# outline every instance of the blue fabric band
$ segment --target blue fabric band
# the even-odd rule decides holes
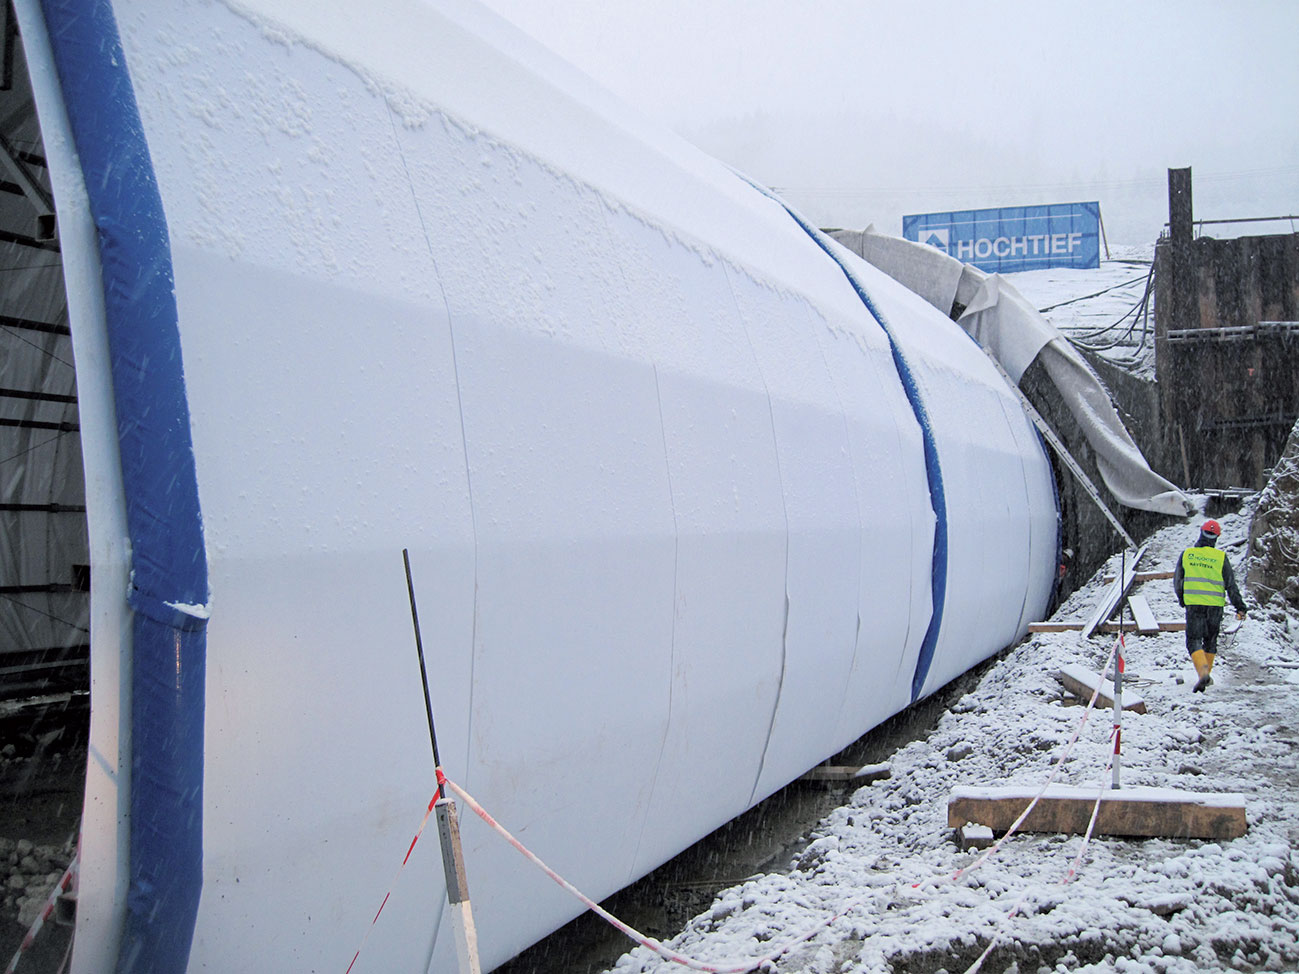
[[[42,0],[41,4],[98,239],[127,520],[132,549],[130,605],[134,611],[132,640],[130,880],[126,920],[118,961],[118,971],[182,971],[187,966],[202,882],[202,817],[205,620],[177,608],[208,603],[207,567],[183,371],[169,237],[162,203],[111,4],[102,0]]]

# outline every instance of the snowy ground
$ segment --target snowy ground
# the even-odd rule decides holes
[[[1152,292],[1146,307],[1148,314],[1141,313],[1153,259],[1154,244],[1138,246],[1112,246],[1098,269],[1081,270],[1061,268],[1015,273],[1004,276],[1054,325],[1073,340],[1132,372],[1147,378],[1154,378],[1154,305]]]
[[[1204,695],[1191,693],[1193,674],[1180,632],[1126,639],[1127,676],[1148,704],[1148,714],[1124,713],[1122,783],[1201,792],[1239,792],[1247,797],[1248,834],[1231,842],[1093,837],[1074,881],[1062,883],[1082,844],[1081,836],[1013,835],[996,855],[955,883],[947,880],[979,855],[960,851],[946,822],[946,799],[955,785],[1044,785],[1086,709],[1063,698],[1053,674],[1069,662],[1103,667],[1114,637],[1083,640],[1077,633],[1038,635],[1003,655],[926,738],[903,747],[891,758],[893,777],[862,787],[816,826],[810,843],[786,869],[757,876],[725,891],[669,943],[673,948],[710,963],[733,964],[764,955],[834,914],[843,914],[766,970],[807,974],[966,971],[993,937],[997,938],[984,971],[1190,972],[1208,970],[1293,970],[1299,968],[1299,782],[1294,759],[1299,733],[1299,609],[1254,613],[1239,627],[1229,612],[1212,685]],[[1112,711],[1094,711],[1055,782],[1101,788],[1108,782]],[[1195,539],[1197,518],[1158,531],[1140,569],[1171,568],[1180,550]],[[1249,509],[1222,517],[1224,549],[1243,578]],[[619,959],[612,974],[683,971],[641,947]],[[1182,618],[1168,580],[1138,586],[1162,621]],[[1059,610],[1057,620],[1083,620],[1105,587],[1098,576]]]

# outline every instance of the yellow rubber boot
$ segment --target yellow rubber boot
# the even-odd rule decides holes
[[[1193,692],[1203,692],[1210,682],[1210,672],[1212,664],[1204,650],[1196,650],[1190,655],[1199,678],[1193,688]]]

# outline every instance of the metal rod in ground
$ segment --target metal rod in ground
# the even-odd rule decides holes
[[[481,974],[476,934],[472,913],[455,806],[445,793],[444,779],[438,748],[428,680],[408,549],[402,549],[425,703],[437,781],[437,797],[435,812],[442,855],[447,896],[451,909],[460,974]]]
[[[437,741],[426,667],[418,616],[408,549],[403,549],[403,557],[416,644],[431,742],[434,760],[435,769],[441,769],[441,764]],[[439,801],[445,796],[440,779],[437,792]]]

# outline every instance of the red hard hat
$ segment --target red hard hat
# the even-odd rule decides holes
[[[1203,533],[1215,536],[1221,536],[1221,528],[1216,520],[1210,519],[1204,522],[1201,529]]]

